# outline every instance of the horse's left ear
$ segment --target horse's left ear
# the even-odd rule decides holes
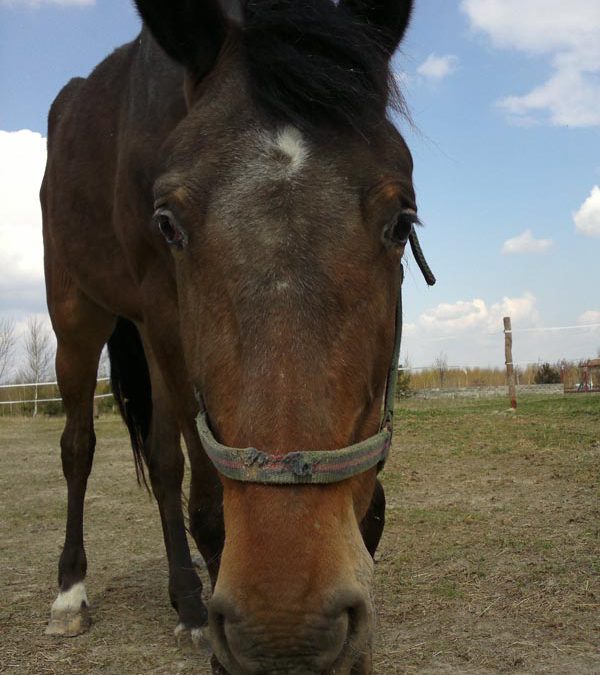
[[[340,0],[339,6],[349,11],[367,25],[375,29],[380,37],[380,43],[385,52],[391,57],[401,41],[409,24],[414,4],[413,0]]]
[[[215,62],[224,42],[230,22],[241,24],[243,11],[242,0],[134,0],[141,17],[158,43],[169,56],[184,66],[196,80],[200,79],[210,71]]]

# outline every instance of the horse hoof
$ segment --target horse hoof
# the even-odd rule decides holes
[[[60,591],[51,608],[51,617],[45,632],[47,635],[73,637],[89,631],[91,620],[84,582],[77,582],[66,591]]]
[[[211,663],[212,675],[229,675],[227,671],[223,667],[214,655],[212,656]]]
[[[179,644],[189,640],[193,646],[204,651],[211,651],[208,626],[196,627],[187,626],[183,623],[179,623],[174,631],[175,636]]]
[[[199,555],[195,555],[197,556],[192,556],[192,564],[194,568],[198,571],[203,571],[206,569],[206,565],[203,557]]]
[[[91,619],[88,607],[83,604],[78,611],[70,611],[52,612],[51,617],[45,632],[46,635],[68,637],[75,637],[88,631],[91,624]]]

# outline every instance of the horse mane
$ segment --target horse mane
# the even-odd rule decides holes
[[[330,0],[248,0],[242,37],[253,96],[266,112],[302,127],[326,123],[349,125],[364,135],[371,126],[383,122],[388,105],[402,113],[406,113],[404,101],[390,72],[389,56],[382,47],[375,29],[363,23],[343,6],[337,6]]]

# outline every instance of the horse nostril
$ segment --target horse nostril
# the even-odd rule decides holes
[[[338,596],[336,604],[336,615],[346,616],[347,626],[345,645],[352,647],[363,644],[367,640],[369,631],[369,616],[368,605],[365,599],[361,593],[353,592],[347,592]]]
[[[348,609],[349,623],[347,643],[352,644],[361,643],[365,641],[368,636],[369,621],[369,617],[366,603],[362,600],[358,603],[356,603]]]
[[[215,595],[211,601],[209,607],[209,618],[210,638],[213,649],[220,661],[231,668],[233,664],[237,664],[228,642],[226,631],[226,622],[236,621],[236,613],[231,605],[227,602],[222,597]]]

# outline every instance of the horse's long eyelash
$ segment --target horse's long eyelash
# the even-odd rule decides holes
[[[399,220],[401,219],[406,220],[414,225],[423,226],[423,224],[416,212],[411,210],[406,210],[401,212],[399,216]]]

